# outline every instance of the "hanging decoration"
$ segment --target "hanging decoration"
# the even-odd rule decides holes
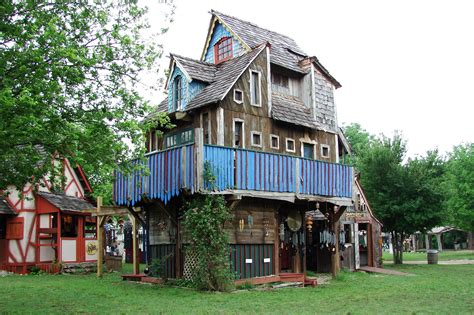
[[[313,220],[311,216],[307,216],[306,219],[306,227],[308,231],[308,232],[312,232],[312,230]]]
[[[263,222],[264,229],[264,233],[265,237],[268,237],[269,233],[268,230],[269,226],[269,222],[270,223],[268,218],[264,217],[262,222]]]
[[[245,226],[245,222],[244,219],[240,219],[239,222],[239,231],[241,232],[243,231]]]

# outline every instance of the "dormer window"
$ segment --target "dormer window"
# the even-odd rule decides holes
[[[182,81],[181,76],[177,76],[174,80],[173,87],[173,111],[176,111],[181,109],[182,93]]]
[[[232,58],[233,56],[232,41],[232,37],[223,37],[214,45],[214,49],[215,61],[216,64],[227,60]]]

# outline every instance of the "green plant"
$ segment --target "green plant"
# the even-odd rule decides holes
[[[244,283],[237,286],[236,285],[236,289],[241,290],[249,290],[255,288],[255,287],[252,283],[247,281],[248,282],[244,282]]]
[[[228,236],[224,229],[225,222],[231,220],[232,216],[223,196],[207,194],[205,195],[194,196],[192,201],[188,202],[185,206],[184,223],[185,230],[190,242],[189,250],[196,254],[198,258],[197,264],[192,276],[192,281],[196,288],[203,290],[229,291],[233,289],[234,285],[234,276],[230,269]],[[204,179],[207,187],[212,190],[214,186],[215,178],[211,170],[209,163],[206,163],[204,169]]]
[[[165,264],[167,260],[173,256],[173,253],[171,253],[167,255],[158,259],[153,259],[152,262],[149,267],[150,271],[150,276],[161,278],[165,280],[166,275],[165,270]]]

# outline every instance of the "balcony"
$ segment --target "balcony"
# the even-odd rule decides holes
[[[134,162],[144,164],[144,169],[127,176],[117,171],[115,175],[114,190],[114,200],[119,205],[135,205],[144,199],[159,199],[166,204],[172,197],[177,196],[184,190],[191,192],[209,191],[211,187],[209,182],[205,182],[203,175],[205,164],[209,167],[215,178],[213,193],[232,194],[270,198],[292,201],[296,198],[311,200],[318,200],[318,198],[334,198],[345,199],[348,203],[352,197],[353,170],[350,166],[313,160],[292,156],[241,149],[209,145],[197,145],[191,144],[147,155],[144,162]]]

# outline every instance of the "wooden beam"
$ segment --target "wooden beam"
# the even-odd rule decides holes
[[[132,225],[132,246],[133,266],[133,273],[135,274],[139,274],[139,270],[138,249],[138,233],[137,220],[134,215],[129,215]]]
[[[130,212],[129,208],[123,207],[107,206],[103,206],[102,208],[101,206],[101,211],[100,216],[110,216],[115,215],[120,216],[120,215],[124,216],[129,214]],[[141,208],[136,207],[132,209],[134,212],[139,213],[141,212]],[[96,212],[92,212],[92,216],[98,216],[100,215]]]
[[[97,197],[97,216],[98,214],[97,223],[97,228],[96,226],[97,232],[97,277],[102,278],[103,274],[103,260],[104,256],[103,235],[103,225],[105,220],[105,216],[102,216],[101,213],[102,202],[102,197]]]

